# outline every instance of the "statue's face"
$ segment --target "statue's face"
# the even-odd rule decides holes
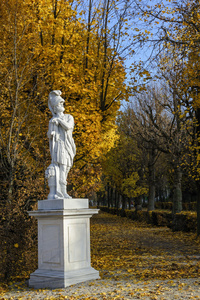
[[[60,98],[60,102],[55,106],[54,107],[54,111],[55,113],[64,112],[65,108],[64,107],[64,99],[62,97],[58,97]]]

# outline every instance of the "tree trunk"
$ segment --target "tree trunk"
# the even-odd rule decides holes
[[[138,211],[142,210],[142,208],[143,196],[141,195],[136,198],[136,203],[135,207],[136,211]]]
[[[108,183],[107,188],[107,203],[109,209],[110,207],[110,187]]]
[[[200,188],[199,191],[197,198],[197,236],[200,236]]]
[[[174,179],[173,196],[173,214],[180,213],[182,210],[182,189],[181,185],[182,179],[182,172],[178,166],[174,171]]]
[[[119,209],[120,201],[120,195],[116,189],[116,208]]]
[[[15,171],[13,166],[10,166],[9,179],[8,177],[9,184],[8,191],[8,195],[7,200],[9,204],[10,202],[11,204],[13,195],[14,183],[14,173]]]
[[[112,208],[113,206],[113,193],[114,195],[113,187],[110,187],[110,202]]]
[[[109,201],[109,185],[107,184],[105,188],[105,199],[106,205],[109,209],[110,206]]]
[[[149,190],[148,205],[148,211],[151,211],[155,209],[155,185],[151,185],[149,186]]]
[[[196,182],[197,188],[197,236],[200,236],[200,181],[198,181]]]
[[[127,200],[125,196],[122,196],[122,210],[125,210],[126,208],[126,202]]]
[[[150,150],[149,161],[148,167],[149,171],[149,187],[148,204],[148,211],[151,211],[155,209],[155,175],[155,161],[156,153],[154,148],[153,148]]]
[[[117,191],[115,187],[114,192],[114,207],[117,208]]]
[[[198,179],[197,184],[197,236],[200,236],[200,182]],[[200,137],[200,108],[197,108],[195,112],[195,114],[197,121],[196,131],[197,133],[197,137]],[[197,94],[200,92],[198,89]],[[199,147],[199,143],[198,141],[198,145]],[[195,154],[198,155],[198,153]]]
[[[128,198],[129,211],[130,209],[131,211],[131,198]]]

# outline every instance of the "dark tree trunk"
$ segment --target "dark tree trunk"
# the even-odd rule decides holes
[[[148,168],[149,172],[149,187],[148,204],[148,211],[151,211],[155,209],[155,164],[156,152],[154,148],[153,147],[150,151],[149,160]]]
[[[8,193],[7,202],[10,203],[11,203],[13,199],[14,185],[14,175],[15,171],[14,166],[11,165],[10,168],[8,181],[9,183],[8,189]]]
[[[119,209],[120,201],[120,195],[116,189],[116,208]]]
[[[113,193],[114,195],[113,187],[110,187],[110,202],[112,208],[113,206]]]
[[[142,210],[142,208],[143,196],[141,196],[143,195],[139,196],[136,198],[136,202],[135,205],[136,203],[135,207],[136,211],[138,211]]]
[[[131,198],[128,198],[129,211],[130,209],[131,211]]]
[[[109,186],[107,183],[106,188],[106,203],[108,208],[110,208],[110,204],[109,193]]]
[[[200,236],[200,182],[198,179],[197,184],[197,236]],[[196,108],[195,115],[197,120],[197,124],[196,129],[197,137],[200,137],[200,108],[198,108],[197,110]],[[198,88],[197,95],[198,95],[200,91],[199,90]],[[196,153],[196,157],[198,154],[199,153]],[[198,143],[199,145],[199,142]]]
[[[118,198],[116,187],[114,190],[114,207],[117,208],[117,196]]]
[[[196,186],[197,184],[197,236],[200,236],[200,181],[197,181]]]
[[[127,199],[125,196],[122,196],[122,210],[125,210],[126,209],[126,205]]]
[[[182,184],[181,186],[182,178],[182,172],[178,166],[174,171],[174,179],[173,196],[173,214],[180,213],[182,210]]]

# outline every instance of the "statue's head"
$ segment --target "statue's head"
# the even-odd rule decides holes
[[[49,108],[53,115],[53,116],[57,114],[57,112],[63,112],[64,110],[63,104],[65,101],[61,96],[62,92],[59,90],[55,90],[49,93],[48,101],[48,104]]]

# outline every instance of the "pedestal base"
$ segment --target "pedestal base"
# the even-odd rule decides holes
[[[85,209],[89,207],[88,203],[88,199],[83,199],[75,198],[73,199],[58,199],[46,200],[42,200],[38,201],[38,210],[53,210],[78,209]]]
[[[60,199],[58,200],[44,200],[38,202],[38,210],[29,212],[29,216],[35,216],[38,220],[38,269],[30,275],[29,286],[35,288],[64,288],[71,285],[89,280],[99,279],[99,272],[91,267],[90,256],[90,219],[93,215],[98,213],[98,209],[88,209],[88,199]]]
[[[64,272],[48,270],[37,270],[33,273],[30,276],[29,283],[29,287],[36,288],[64,288],[68,286],[83,282],[90,280],[95,280],[100,278],[99,276],[99,272],[94,269],[90,267],[91,268],[86,268],[72,271]]]

